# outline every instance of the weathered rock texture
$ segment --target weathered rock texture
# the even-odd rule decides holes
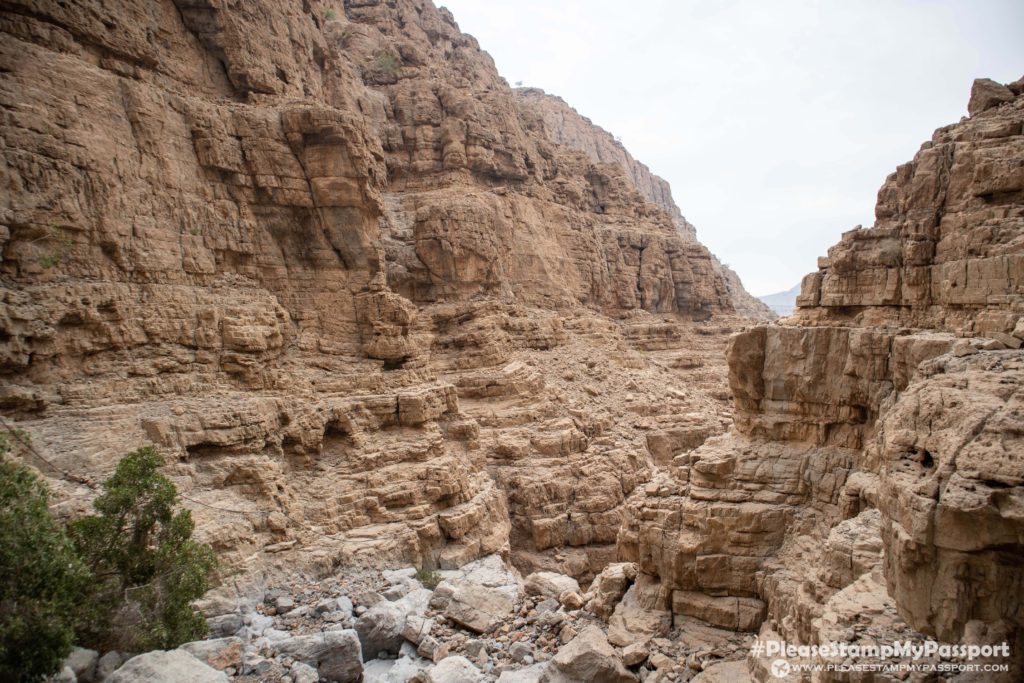
[[[971,96],[971,117],[937,132],[914,159],[888,178],[879,195],[876,226],[847,233],[804,281],[797,311],[781,325],[754,327],[733,337],[728,350],[729,378],[735,401],[735,429],[675,458],[629,499],[628,515],[618,539],[620,558],[638,562],[641,574],[659,582],[677,617],[694,617],[730,628],[762,631],[760,636],[807,643],[935,637],[945,642],[1011,643],[1017,655],[1005,681],[1019,677],[1024,647],[1024,544],[1021,388],[1024,384],[1024,79],[1008,86],[978,81]],[[766,661],[751,660],[752,673],[762,681],[771,677]]]
[[[751,308],[737,280],[695,238],[663,183],[625,153],[603,158],[607,134],[574,118],[572,139],[559,139],[531,98],[516,97],[472,38],[460,32],[449,12],[423,0],[223,3],[218,0],[44,2],[13,0],[0,13],[0,132],[2,136],[0,406],[33,436],[35,446],[71,480],[32,460],[54,478],[68,514],[86,507],[93,491],[77,479],[101,480],[121,455],[149,441],[158,445],[200,528],[227,563],[241,570],[390,562],[451,568],[488,553],[510,553],[522,570],[557,569],[587,579],[613,557],[626,497],[649,477],[652,463],[668,461],[725,429],[730,419],[722,349]]]
[[[120,454],[156,442],[207,539],[239,576],[360,564],[457,567],[486,554],[507,555],[524,574],[554,570],[596,585],[558,597],[610,622],[609,636],[627,649],[691,619],[803,641],[931,634],[944,639],[1009,640],[1023,653],[1021,399],[1024,298],[1024,84],[976,83],[966,121],[939,131],[880,191],[876,227],[847,234],[805,281],[797,312],[785,324],[740,331],[724,354],[726,337],[764,309],[744,295],[736,277],[698,243],[663,182],[567,105],[536,91],[512,91],[447,11],[421,0],[72,2],[8,0],[0,12],[1,195],[0,200],[0,406],[63,475],[23,453],[53,478],[62,514],[83,510]],[[570,678],[577,665],[613,680],[632,680],[603,634],[591,631],[551,671]],[[453,587],[446,611],[472,629],[489,629],[512,607],[469,585]]]
[[[652,173],[648,167],[634,158],[620,141],[569,106],[564,100],[536,88],[518,88],[514,91],[530,131],[539,131],[547,140],[584,152],[594,163],[609,164],[625,169],[628,177],[646,200],[662,208],[670,214],[678,231],[691,238],[696,238],[696,228],[685,219],[673,198],[670,186],[665,180]],[[778,317],[762,302],[745,291],[736,272],[715,261],[723,276],[730,300],[737,312],[748,318],[767,321]]]

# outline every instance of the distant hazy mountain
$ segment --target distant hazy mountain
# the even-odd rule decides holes
[[[757,297],[780,316],[787,316],[791,314],[795,307],[796,298],[800,292],[800,283],[789,290],[768,295]]]

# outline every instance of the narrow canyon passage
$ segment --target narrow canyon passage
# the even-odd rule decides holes
[[[14,459],[39,471],[61,524],[86,514],[124,455],[150,444],[219,565],[198,608],[208,620],[209,638],[150,652],[80,647],[67,656],[72,680],[405,681],[596,681],[847,680],[800,666],[844,663],[839,654],[774,656],[752,650],[756,643],[892,642],[1007,645],[1011,655],[974,657],[1010,682],[1023,671],[1024,493],[1024,82],[975,81],[965,119],[941,129],[881,185],[874,227],[849,230],[803,281],[793,314],[781,320],[698,240],[665,182],[564,101],[535,88],[511,88],[473,37],[430,0],[346,1],[82,0],[70,3],[13,0],[0,7],[0,97],[4,195],[0,205],[0,406]],[[965,656],[933,652],[927,665],[965,664]]]

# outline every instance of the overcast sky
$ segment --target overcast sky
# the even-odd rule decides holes
[[[816,258],[855,224],[871,225],[877,189],[898,164],[909,160],[934,129],[965,117],[971,81],[978,76],[1008,82],[1024,76],[1024,3],[1019,0],[898,1],[894,0],[714,0],[436,0],[451,9],[462,30],[475,36],[511,85],[517,81],[559,95],[582,114],[620,138],[632,154],[670,182],[681,211],[697,228],[699,239],[739,273],[747,289],[757,295],[788,289],[816,267]]]

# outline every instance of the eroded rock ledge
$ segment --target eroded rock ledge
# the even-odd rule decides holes
[[[971,93],[971,117],[938,131],[913,160],[890,177],[880,191],[875,227],[848,232],[804,281],[796,313],[777,325],[755,327],[734,336],[728,348],[729,378],[735,401],[735,428],[678,457],[628,500],[628,517],[618,538],[619,558],[632,560],[660,586],[661,608],[733,629],[760,630],[761,637],[807,643],[856,640],[888,642],[917,632],[946,642],[1011,643],[1015,658],[1005,681],[1019,676],[1024,645],[1020,599],[1024,529],[1019,513],[1024,481],[1021,404],[1024,333],[1024,177],[1021,166],[1024,80],[1005,86],[979,80]],[[751,660],[751,671],[760,681],[771,678],[767,661]]]
[[[744,313],[762,315],[732,276],[695,238],[664,184],[627,155],[604,159],[590,152],[611,137],[577,117],[572,145],[538,127],[537,109],[510,89],[473,38],[460,32],[450,13],[420,0],[342,2],[84,1],[71,3],[10,1],[0,12],[4,197],[0,202],[0,408],[33,436],[35,447],[71,480],[37,461],[57,489],[66,515],[86,508],[94,491],[79,481],[106,477],[119,456],[147,442],[158,445],[205,538],[239,576],[344,566],[396,564],[453,568],[494,552],[512,559],[522,570],[557,569],[587,581],[613,559],[626,498],[650,477],[652,467],[726,429],[730,417],[722,353],[728,335],[747,324]]]
[[[584,593],[523,601],[518,581],[484,588],[438,587],[436,607],[402,603],[419,618],[433,609],[461,629],[492,629],[498,613],[559,614],[579,631],[545,635],[551,664],[515,662],[540,678],[633,680],[640,665],[656,680],[685,678],[716,660],[728,660],[721,676],[770,676],[764,661],[740,662],[740,639],[706,625],[799,641],[932,635],[946,640],[1009,641],[1022,654],[1021,433],[1024,193],[1022,84],[975,83],[966,120],[942,130],[882,186],[875,227],[849,232],[805,281],[796,314],[781,324],[743,329],[764,312],[695,237],[663,182],[560,100],[507,87],[474,39],[460,32],[450,13],[420,0],[337,2],[12,2],[0,14],[4,199],[0,200],[0,407],[71,480],[47,469],[66,515],[83,509],[118,457],[145,442],[157,443],[205,538],[237,574],[222,590],[247,596],[283,580],[372,566],[429,566],[453,572],[489,555],[510,573],[560,572],[534,585],[582,582]],[[280,656],[352,678],[359,634],[328,635],[337,662],[305,640]],[[436,638],[416,655],[438,661],[430,680],[466,680],[474,654],[443,656],[445,642],[411,626],[409,635]],[[188,654],[138,663],[138,667],[193,666]]]

